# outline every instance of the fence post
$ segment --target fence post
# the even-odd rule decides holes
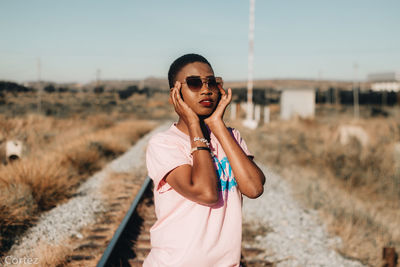
[[[270,110],[269,106],[265,106],[264,109],[264,123],[266,124],[270,122]]]
[[[393,247],[384,247],[383,249],[383,253],[382,257],[384,261],[382,267],[396,267],[398,262],[398,255]]]
[[[254,118],[257,123],[260,121],[260,116],[261,118],[260,112],[261,114],[261,109],[260,105],[255,105],[255,113],[254,117],[255,116]]]

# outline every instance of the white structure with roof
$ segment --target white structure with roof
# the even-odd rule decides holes
[[[286,88],[282,90],[280,105],[280,115],[281,119],[286,120],[292,119],[297,116],[304,118],[313,118],[315,114],[315,92],[314,88]]]
[[[371,83],[371,89],[374,91],[380,91],[399,92],[400,90],[400,72],[387,72],[385,73],[375,73],[368,75],[368,79]]]

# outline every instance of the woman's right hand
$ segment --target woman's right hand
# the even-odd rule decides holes
[[[180,117],[185,122],[188,127],[192,125],[198,125],[199,123],[199,117],[183,100],[180,93],[181,91],[181,83],[178,81],[176,81],[175,85],[170,91],[170,96],[175,110]]]

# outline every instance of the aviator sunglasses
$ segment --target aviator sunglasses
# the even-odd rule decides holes
[[[223,82],[223,81],[221,77],[207,76],[209,77],[202,78],[199,76],[189,76],[187,77],[186,77],[184,82],[182,82],[182,85],[186,83],[190,90],[194,91],[198,91],[202,88],[203,84],[207,84],[208,88],[211,90],[217,90],[218,92],[220,85],[222,88]]]

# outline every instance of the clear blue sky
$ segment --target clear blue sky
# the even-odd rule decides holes
[[[192,52],[203,54],[212,64],[216,73],[228,80],[245,80],[247,76],[249,1],[210,1],[161,1],[106,1],[2,0],[0,4],[0,80],[24,81],[36,80],[38,76],[37,63],[40,57],[42,79],[60,82],[87,82],[96,79],[96,70],[101,69],[101,79],[140,79],[150,76],[165,77],[170,63],[177,57],[185,53]],[[255,18],[255,47],[254,76],[258,79],[283,78],[318,78],[319,72],[322,79],[334,79],[351,80],[354,76],[353,66],[355,62],[359,65],[358,78],[364,80],[369,72],[400,71],[400,0],[257,0]]]

